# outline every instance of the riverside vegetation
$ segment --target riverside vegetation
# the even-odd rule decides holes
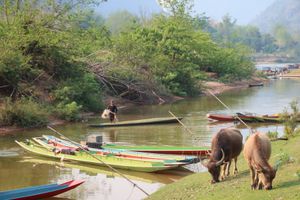
[[[99,112],[102,108],[103,96],[114,96],[139,103],[155,103],[163,96],[192,96],[200,94],[202,90],[201,82],[211,79],[207,74],[212,72],[215,79],[225,82],[229,82],[250,78],[255,72],[254,65],[251,61],[250,55],[256,50],[250,45],[242,41],[249,41],[249,39],[228,40],[228,34],[233,34],[230,28],[233,23],[225,19],[212,33],[209,19],[203,15],[195,16],[191,14],[192,0],[177,0],[167,5],[170,12],[166,14],[157,14],[147,17],[139,17],[126,13],[117,13],[105,19],[93,12],[96,5],[103,1],[97,0],[76,0],[54,1],[19,0],[15,1],[5,0],[0,2],[0,126],[8,126],[15,125],[25,127],[42,126],[48,123],[49,118],[59,118],[71,121],[79,119],[80,112]],[[273,51],[274,40],[263,39],[258,51],[265,49]]]

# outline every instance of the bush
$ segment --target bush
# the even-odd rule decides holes
[[[268,130],[267,135],[269,138],[269,139],[273,140],[271,139],[278,139],[278,132],[277,131],[271,132],[273,131],[269,131]]]
[[[277,160],[275,165],[277,166],[275,167],[280,167],[287,164],[295,162],[294,158],[293,158],[288,154],[284,152],[282,152],[278,154],[277,153],[276,157],[280,158]]]
[[[61,118],[70,121],[76,121],[80,119],[80,117],[79,113],[82,107],[83,106],[78,105],[77,103],[73,101],[73,102],[66,104],[61,103],[57,105],[57,107],[55,111],[58,115]]]
[[[284,131],[286,136],[288,137],[293,136],[300,132],[300,129],[297,129],[298,123],[298,119],[300,116],[299,108],[298,103],[297,101],[293,101],[290,103],[290,107],[292,111],[292,113],[289,113],[287,107],[281,116],[282,121],[283,119],[284,125]]]
[[[12,102],[11,99],[7,98],[4,104],[4,107],[0,109],[0,125],[9,125],[7,126],[16,125],[22,127],[38,127],[45,126],[48,122],[48,118],[49,114],[48,114],[47,110],[44,109],[43,106],[38,103],[35,102],[31,99],[22,98],[16,102]]]
[[[79,77],[75,79],[70,79],[63,83],[63,86],[54,91],[54,93],[55,101],[60,105],[56,106],[60,108],[61,109],[65,109],[61,106],[66,105],[70,105],[74,102],[76,102],[76,105],[86,111],[92,111],[97,112],[101,110],[103,106],[102,103],[101,90],[100,86],[96,81],[93,75],[89,74],[85,74],[81,77]]]

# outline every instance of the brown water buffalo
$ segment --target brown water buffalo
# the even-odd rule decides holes
[[[271,153],[271,144],[269,139],[265,134],[257,132],[249,137],[246,142],[244,146],[244,156],[248,163],[250,169],[251,175],[251,188],[254,189],[262,189],[263,187],[267,190],[272,189],[272,182],[276,175],[276,169],[274,169],[269,165],[268,161],[270,157]]]
[[[237,169],[237,158],[242,150],[243,146],[242,142],[243,138],[239,130],[232,128],[225,128],[227,129],[222,129],[213,137],[211,145],[211,152],[208,163],[203,165],[208,168],[209,173],[211,174],[213,179],[211,183],[219,182],[219,178],[221,169],[220,169],[223,164],[223,168],[222,179],[229,175],[229,170],[232,158],[235,162],[234,174],[236,174],[238,170]]]

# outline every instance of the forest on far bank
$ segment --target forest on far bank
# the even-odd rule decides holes
[[[0,126],[9,126],[14,125],[26,127],[41,126],[47,124],[49,118],[59,118],[71,121],[79,119],[79,112],[98,112],[103,108],[102,101],[104,95],[114,96],[136,102],[154,103],[161,96],[194,96],[200,94],[202,89],[201,82],[212,79],[224,82],[229,82],[251,78],[255,72],[255,68],[251,58],[254,52],[262,52],[271,53],[279,49],[275,39],[270,34],[261,34],[255,27],[237,27],[229,16],[225,16],[223,21],[212,26],[209,18],[203,15],[191,15],[193,3],[189,0],[176,0],[167,5],[170,12],[158,14],[151,16],[136,16],[126,12],[115,13],[105,19],[92,10],[102,1],[96,0],[74,0],[54,1],[19,0],[15,1],[5,0],[0,2]]]

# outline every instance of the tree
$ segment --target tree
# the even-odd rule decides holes
[[[140,23],[138,17],[135,16],[127,11],[120,11],[110,14],[106,20],[106,25],[109,29],[113,35],[119,34],[119,33],[127,31],[136,27],[139,26]]]

